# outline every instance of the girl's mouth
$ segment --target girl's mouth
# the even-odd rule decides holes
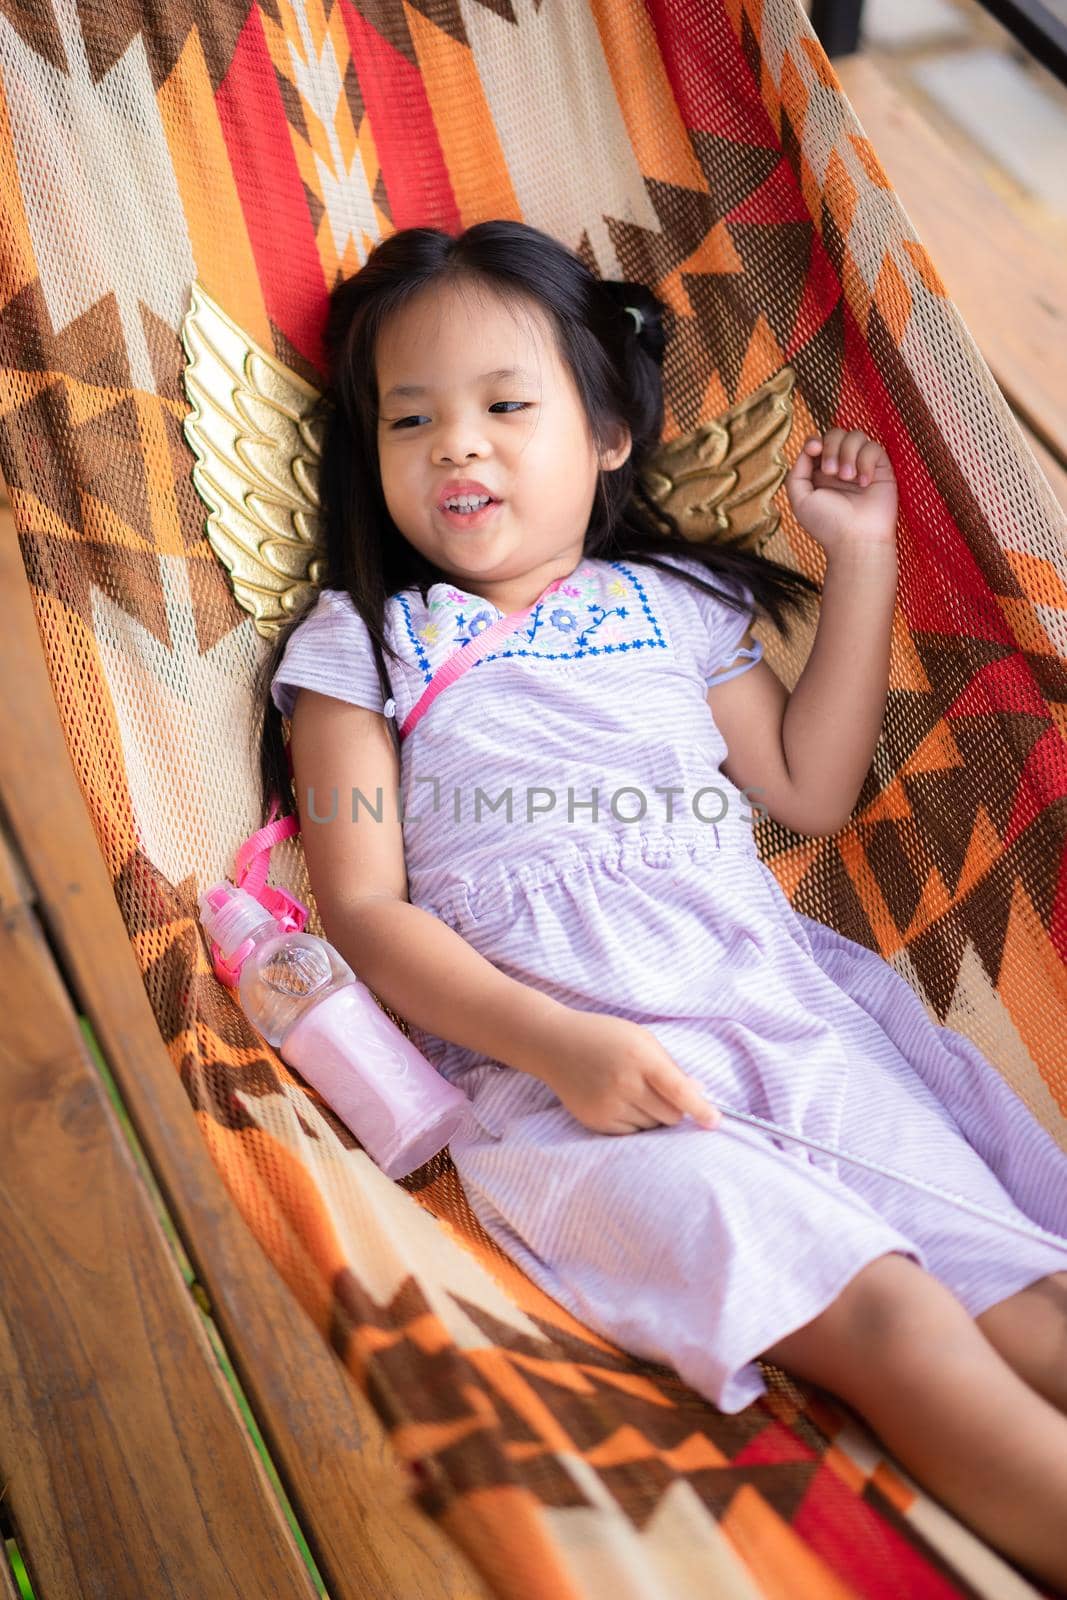
[[[443,506],[438,508],[438,512],[450,526],[462,529],[478,529],[487,523],[503,502],[491,499],[486,505],[474,510],[456,510]]]

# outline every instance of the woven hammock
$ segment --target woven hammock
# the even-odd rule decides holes
[[[320,389],[326,291],[392,229],[514,217],[553,233],[603,276],[647,282],[678,316],[665,370],[668,441],[733,406],[788,366],[795,375],[790,460],[807,433],[856,426],[885,443],[899,479],[901,568],[885,730],[850,825],[834,838],[801,838],[766,820],[757,843],[796,908],[876,951],[912,985],[933,1018],[970,1037],[1067,1151],[1064,823],[1067,818],[1067,543],[1052,492],[863,133],[797,0],[361,0],[92,7],[58,1],[0,16],[0,265],[4,334],[0,454],[65,737],[159,1025],[214,1161],[250,1231],[371,1402],[411,1473],[415,1499],[465,1551],[492,1593],[541,1600],[593,1597],[890,1593],[964,1593],[994,1596],[1008,1569],[849,1426],[810,1389],[765,1363],[768,1395],[727,1417],[660,1366],[611,1345],[538,1290],[479,1228],[446,1151],[401,1184],[387,1180],[329,1109],[256,1035],[213,973],[196,915],[198,891],[232,871],[235,850],[259,822],[248,736],[253,672],[266,647],[205,537],[206,506],[194,488],[180,330],[197,280],[262,349]],[[795,524],[783,491],[767,555],[822,578],[821,549]],[[789,687],[800,675],[812,638],[759,629],[769,663]],[[316,911],[297,842],[275,849],[271,878]]]

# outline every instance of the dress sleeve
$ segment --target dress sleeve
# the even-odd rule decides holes
[[[742,644],[743,637],[754,621],[753,595],[750,587],[740,579],[719,574],[712,575],[703,563],[671,552],[660,559],[739,595],[747,603],[745,612],[733,609],[717,598],[683,582],[670,584],[677,596],[677,607],[685,609],[698,664],[706,686],[717,686],[749,670],[763,657],[763,646],[758,639],[749,647]]]
[[[280,664],[271,681],[271,696],[282,717],[291,717],[298,689],[302,686],[382,713],[385,706],[377,673],[371,636],[346,591],[322,590],[314,607],[290,635]]]

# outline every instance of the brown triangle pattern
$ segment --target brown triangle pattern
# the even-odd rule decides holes
[[[558,1360],[585,1370],[599,1369],[606,1372],[627,1373],[638,1371],[651,1377],[658,1386],[665,1378],[667,1388],[678,1387],[684,1395],[693,1393],[681,1384],[673,1369],[658,1363],[644,1360],[634,1355],[603,1348],[570,1327],[559,1326],[528,1310],[523,1313],[527,1319],[541,1330],[542,1338],[536,1339],[499,1320],[487,1309],[453,1292],[451,1297],[492,1344],[506,1344],[513,1355],[520,1358]]]
[[[587,230],[582,230],[580,237],[574,248],[576,253],[592,273],[598,277],[602,275],[601,268],[591,244]],[[617,252],[620,244],[615,240]]]
[[[57,333],[54,329],[39,279],[35,279],[11,296],[0,308],[0,367],[31,374],[36,382],[41,374],[59,373],[66,379],[127,391],[132,386],[124,335],[114,294],[109,292]]]
[[[910,925],[922,896],[924,879],[913,863],[917,859],[910,846],[918,835],[914,823],[901,824],[895,821],[880,821],[870,824],[858,824],[866,858],[874,873],[896,927],[902,934]]]
[[[214,977],[198,969],[199,946],[203,937],[196,918],[196,895],[200,886],[191,874],[176,889],[140,849],[133,850],[113,878],[115,896],[128,929],[138,934],[142,956],[142,977],[166,1044],[191,1033],[198,1023],[205,1024],[213,1038],[244,1054],[265,1052],[263,1041]],[[262,1077],[264,1067],[274,1072],[266,1060],[254,1064]],[[212,1063],[212,1069],[229,1072],[231,1066]],[[158,953],[146,957],[143,953],[153,945]]]
[[[250,1068],[223,1069],[201,1051],[198,1055],[187,1051],[183,1056],[179,1074],[185,1092],[195,1113],[202,1113],[228,1133],[256,1132],[256,1125],[248,1109],[237,1096],[237,1089],[247,1098],[259,1093],[272,1092],[256,1069],[262,1064],[256,1063]]]
[[[741,24],[740,43],[754,84],[759,85],[761,80],[762,62],[762,53],[758,39],[747,14],[742,6],[741,13]]]
[[[913,636],[914,646],[938,704],[945,708],[956,700],[984,669],[1012,654],[1012,648],[1003,642],[963,633],[914,631]]]
[[[0,11],[25,45],[53,67],[58,74],[67,74],[68,66],[64,44],[51,7],[36,0],[0,0]]]
[[[731,222],[730,235],[746,269],[742,280],[750,293],[765,287],[766,293],[760,296],[760,312],[770,324],[780,345],[785,349],[792,342],[796,321],[808,282],[814,226],[807,222],[788,222],[773,224]]]
[[[998,837],[1004,837],[1015,801],[1007,786],[1010,780],[1006,771],[997,782],[988,768],[989,750],[995,747],[1007,723],[1022,721],[1029,725],[1036,719],[1001,717],[973,717],[952,719],[952,731],[962,755],[962,765],[942,772],[916,772],[901,776],[900,783],[920,827],[925,850],[942,872],[951,873],[955,858],[969,846],[981,807],[989,814]],[[967,767],[967,749],[981,758],[987,769]],[[946,832],[954,836],[954,842],[943,843]],[[946,820],[952,818],[951,829]]]
[[[812,1478],[821,1470],[819,1462],[796,1461],[779,1463],[749,1463],[739,1468],[724,1467],[706,1468],[683,1474],[686,1480],[718,1522],[726,1518],[735,1495],[740,1491],[755,1490],[773,1508],[785,1507],[787,1519],[795,1515],[809,1490]],[[642,1479],[649,1475],[650,1462],[642,1474]]]
[[[645,179],[645,187],[661,227],[652,231],[622,219],[607,218],[609,233],[626,277],[653,284],[666,276],[697,250],[717,221],[708,195],[663,180]]]
[[[737,396],[746,358],[762,311],[748,299],[748,285],[742,285],[735,275],[703,275],[694,278],[683,273],[683,282],[694,310],[700,345],[706,350],[705,367],[709,377],[716,372],[721,376],[723,386],[729,396]]]
[[[64,380],[58,379],[38,389],[31,388],[23,400],[0,417],[0,453],[3,457],[5,480],[9,491],[24,490],[75,535],[82,535],[81,503],[76,484],[71,474],[45,470],[42,441],[63,437],[72,427]],[[27,499],[20,511],[20,529],[31,532],[35,512]],[[20,390],[20,375],[6,372],[3,380],[16,395]]]
[[[899,689],[891,688],[888,693],[886,714],[883,734],[889,754],[893,772],[898,774],[906,763],[925,742],[931,733],[943,720],[943,709],[934,693],[924,690]]]
[[[414,67],[418,67],[418,59],[407,22],[404,0],[359,0],[358,9],[360,14],[378,33]]]
[[[878,943],[867,913],[859,899],[853,881],[837,848],[833,847],[818,853],[798,885],[792,901],[795,910],[817,921],[828,922],[823,910],[828,904],[834,908],[833,925],[843,936],[874,950],[878,950]]]
[[[188,407],[188,401],[183,388],[182,375],[187,359],[179,335],[171,325],[158,316],[151,307],[143,301],[138,301],[138,311],[152,366],[155,392],[159,399],[179,409],[183,416]]]
[[[511,0],[472,0],[472,4],[477,4],[503,20],[518,26],[518,21]],[[535,9],[540,9],[535,0]]]
[[[304,195],[313,230],[317,236],[321,221],[327,214],[326,206],[317,193],[308,187],[307,183],[301,180]]]
[[[99,84],[135,42],[144,49],[154,90],[158,91],[169,78],[193,29],[198,28],[214,94],[232,62],[234,48],[250,11],[248,0],[217,0],[209,7],[196,6],[189,0],[174,0],[163,9],[154,9],[147,24],[143,5],[101,6],[93,0],[78,0],[79,19],[93,84]]]
[[[646,188],[661,225],[660,231],[646,230],[623,219],[609,219],[610,236],[626,278],[656,286],[678,269],[696,315],[686,327],[676,329],[664,366],[664,384],[669,402],[683,431],[702,420],[703,400],[712,379],[718,372],[727,394],[735,395],[754,331],[767,306],[746,304],[752,281],[735,274],[686,273],[683,268],[725,216],[758,189],[778,164],[778,153],[697,131],[690,138],[709,186],[708,195],[660,180],[646,179]],[[804,252],[791,266],[799,281],[797,306],[808,266]],[[711,327],[700,317],[709,315],[709,305],[716,308]],[[774,271],[783,270],[777,260]]]
[[[642,1432],[645,1421],[655,1430],[653,1449],[670,1450],[685,1442],[702,1423],[716,1429],[723,1419],[709,1403],[696,1398],[699,1418],[639,1400],[618,1387],[575,1389],[569,1363],[561,1360],[551,1339],[535,1354],[514,1360],[514,1328],[499,1324],[490,1332],[490,1344],[506,1356],[507,1383],[516,1395],[525,1390],[532,1399],[531,1413],[543,1412],[586,1455],[626,1426]],[[388,1344],[375,1349],[368,1360],[366,1381],[369,1397],[381,1396],[381,1411],[388,1423],[396,1395],[404,1395],[404,1415],[396,1421],[438,1424],[464,1421],[470,1414],[463,1371],[468,1361],[457,1345],[444,1345],[428,1350],[402,1331],[421,1321],[431,1309],[411,1277],[386,1304],[369,1305],[357,1325],[382,1328],[396,1337]],[[525,1481],[532,1461],[540,1490],[549,1458],[516,1452],[503,1453],[488,1428],[482,1430],[487,1448],[472,1472],[460,1429],[454,1447],[447,1444],[436,1454],[450,1480],[454,1482],[449,1452],[454,1449],[454,1469],[472,1485],[482,1486],[510,1479]],[[735,1454],[769,1425],[766,1413],[758,1404],[730,1418]],[[356,1301],[362,1307],[368,1296],[348,1276],[337,1288],[352,1326]],[[562,1474],[553,1504],[587,1504],[569,1475]],[[507,1442],[527,1444],[538,1437],[524,1418],[518,1435]],[[582,1376],[595,1379],[595,1370],[582,1367]],[[493,1384],[494,1413],[501,1386]],[[559,1366],[560,1381],[552,1381],[552,1370]]]
[[[238,609],[225,570],[205,541],[208,509],[195,488],[192,476],[196,458],[184,434],[183,419],[187,406],[179,412],[162,403],[156,413],[161,424],[172,466],[172,488],[182,546],[192,559],[187,570],[191,583],[204,595],[216,593],[225,597],[214,614],[196,617],[196,626],[204,648],[227,632],[245,614]],[[201,568],[214,571],[223,579],[221,585],[213,584]]]
[[[350,54],[345,64],[343,82],[343,96],[351,118],[354,129],[360,130],[366,115],[366,110],[361,88],[355,58]]]
[[[820,210],[820,232],[823,246],[833,267],[835,275],[840,284],[843,280],[847,253],[845,240],[840,231],[833,213],[823,195]],[[799,170],[794,160],[791,165],[795,174],[799,175]]]
[[[108,508],[117,523],[126,525],[138,540],[151,547],[155,542],[140,425],[136,403],[132,394],[125,394],[106,410],[97,412],[72,429],[70,440],[75,457],[75,471],[83,496],[91,496]]]
[[[819,428],[823,430],[831,426],[838,413],[845,352],[844,304],[840,298],[829,314],[808,340],[789,355],[789,362],[796,374],[796,388]]]
[[[23,504],[18,515],[23,525],[19,535],[22,555],[30,583],[41,592],[61,601],[80,617],[88,629],[92,627],[92,592],[98,589],[167,646],[170,642],[157,559],[153,552],[77,537],[73,530],[68,538],[37,532],[33,527],[33,508]],[[51,479],[52,488],[59,482]]]
[[[113,406],[77,425],[71,415],[64,379],[34,393],[0,419],[0,453],[5,461],[7,483],[12,490],[26,490],[71,531],[69,541],[36,526],[33,502],[27,497],[20,507],[24,559],[34,581],[40,581],[78,612],[91,630],[90,595],[93,584],[169,643],[157,562],[152,550],[153,538],[139,422],[132,395],[123,395]],[[85,538],[81,496],[95,496],[129,529],[128,543]],[[74,463],[71,473],[47,472],[39,465],[41,439],[65,438]]]
[[[312,142],[305,115],[303,101],[298,89],[288,76],[283,72],[276,70],[274,77],[287,123],[296,135],[308,145]],[[346,89],[350,74],[346,71],[345,85]],[[353,65],[350,57],[349,68]],[[358,120],[355,125],[359,126]]]
[[[469,42],[462,16],[459,0],[407,0],[413,10],[435,25],[461,45],[469,48]],[[514,21],[514,16],[510,12],[505,15],[505,20]]]
[[[687,1483],[715,1521],[724,1521],[737,1492],[756,1492],[788,1526],[797,1519],[831,1442],[808,1415],[791,1436],[807,1458],[730,1465],[764,1435],[769,1438],[783,1427],[762,1397],[739,1413],[725,1414],[675,1379],[676,1404],[665,1405],[613,1385],[597,1386],[596,1362],[582,1362],[581,1374],[595,1386],[583,1393],[561,1369],[559,1382],[551,1377],[563,1340],[553,1328],[542,1350],[468,1301],[457,1302],[484,1327],[490,1346],[506,1357],[506,1366],[480,1367],[475,1377],[463,1352],[454,1344],[428,1349],[402,1331],[419,1323],[431,1309],[415,1279],[407,1279],[390,1301],[376,1304],[346,1270],[336,1280],[337,1303],[345,1309],[331,1339],[341,1353],[353,1326],[374,1327],[395,1337],[368,1355],[362,1383],[387,1428],[402,1427],[409,1438],[421,1422],[439,1431],[439,1443],[424,1465],[418,1502],[429,1515],[440,1516],[453,1494],[512,1484],[528,1489],[539,1504],[559,1508],[590,1505],[547,1441],[543,1450],[531,1450],[540,1437],[528,1417],[540,1410],[582,1454],[635,1530],[646,1531],[665,1493],[681,1480]],[[922,1532],[890,1506],[877,1486],[868,1494],[866,1486],[859,1497],[890,1522],[903,1544],[927,1553]],[[723,1462],[682,1467],[668,1459],[699,1438],[705,1438]],[[848,1503],[843,1496],[839,1538],[859,1542],[869,1536],[861,1523],[848,1520]],[[484,1407],[475,1412],[466,1396],[489,1386],[494,1426],[486,1427]],[[524,1389],[532,1403],[525,1416],[513,1401]],[[617,1458],[623,1443],[632,1443],[632,1460]]]
[[[227,574],[212,553],[188,560],[185,574],[188,581],[195,610],[194,620],[198,647],[202,654],[206,653],[231,631],[247,622],[247,614],[236,604]]]
[[[695,1433],[707,1437],[725,1459],[733,1459],[765,1432],[770,1418],[763,1397],[737,1413],[724,1413],[682,1381],[674,1370],[595,1348],[569,1330],[558,1328],[526,1313],[544,1332],[544,1342],[534,1341],[480,1307],[454,1296],[469,1317],[484,1333],[491,1346],[506,1351],[517,1375],[554,1419],[566,1425],[567,1435],[584,1454],[594,1454],[623,1428],[634,1431],[648,1447],[648,1454],[677,1452]],[[611,1379],[610,1373],[639,1373],[654,1393],[646,1396]],[[570,1375],[576,1369],[587,1382],[587,1388],[574,1387]]]
[[[375,206],[382,215],[392,222],[391,206],[383,174],[379,172],[373,191],[373,201]]]
[[[1051,654],[1024,651],[1027,666],[1034,676],[1038,693],[1047,701],[1056,704],[1067,704],[1067,661]]]
[[[690,143],[707,184],[710,210],[709,226],[715,222],[730,218],[731,213],[759,189],[781,163],[781,153],[777,149],[734,140],[703,130],[689,130]]]
[[[273,345],[273,352],[276,358],[312,386],[321,391],[325,382],[325,373],[319,370],[306,354],[292,343],[280,325],[271,318],[270,329]],[[325,303],[320,314],[325,318]]]
[[[950,1009],[955,994],[960,966],[968,934],[958,913],[951,911],[910,940],[907,946],[908,957],[917,976],[924,999],[939,1021],[944,1021]]]
[[[783,104],[781,108],[781,125],[780,136],[782,157],[790,164],[799,184],[803,169],[802,144],[788,111]]]

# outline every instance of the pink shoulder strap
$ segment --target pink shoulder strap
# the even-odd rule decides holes
[[[549,584],[529,607],[524,610],[500,618],[474,640],[452,653],[435,673],[399,730],[400,740],[405,739],[441,692],[455,681],[486,655],[490,653],[501,640],[513,632],[534,613],[537,607],[566,580],[561,577]]]
[[[308,918],[308,909],[284,889],[267,884],[270,854],[273,845],[300,832],[297,813],[275,818],[281,807],[280,799],[275,796],[267,825],[253,833],[239,848],[235,862],[235,883],[253,894],[275,917],[280,929],[302,931]],[[437,671],[398,731],[399,740],[405,739],[439,694],[529,618],[541,602],[558,589],[565,580],[561,577],[549,584],[528,609],[500,618],[468,645],[456,650]],[[229,987],[236,986],[244,951],[238,951],[232,962],[227,963],[214,941],[210,941],[213,968],[218,978]],[[290,774],[292,770],[291,751],[286,751]]]

